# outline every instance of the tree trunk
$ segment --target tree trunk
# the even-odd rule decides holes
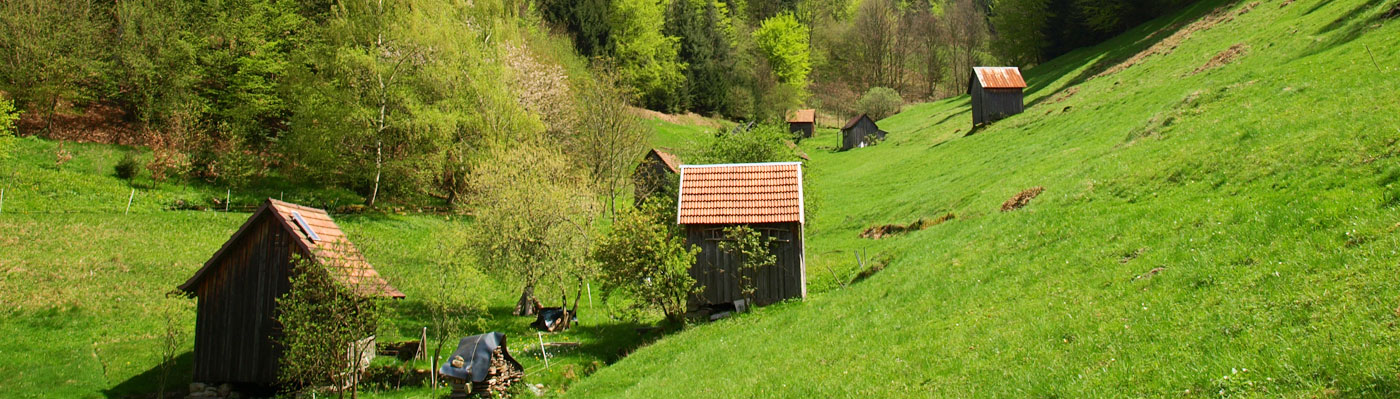
[[[527,284],[523,290],[513,312],[513,315],[522,316],[534,315],[537,311],[539,307],[539,301],[533,296],[534,289],[533,284]]]
[[[368,205],[371,209],[375,206],[381,178],[382,170],[382,140],[376,138],[375,178],[371,195],[369,199]]]

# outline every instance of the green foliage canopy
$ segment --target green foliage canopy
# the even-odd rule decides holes
[[[790,13],[783,13],[763,21],[753,34],[757,47],[767,59],[776,75],[782,83],[800,87],[805,86],[811,67],[806,28]]]
[[[797,159],[793,151],[786,146],[785,142],[790,136],[783,127],[777,125],[759,124],[747,132],[725,133],[720,133],[701,154],[700,159],[707,163],[753,163],[793,161]]]
[[[903,102],[898,92],[893,89],[884,87],[874,87],[865,93],[860,99],[857,106],[859,111],[866,114],[871,118],[878,121],[899,112]]]

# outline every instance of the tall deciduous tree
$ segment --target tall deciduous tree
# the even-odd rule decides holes
[[[575,134],[566,141],[566,152],[586,168],[595,192],[606,201],[609,214],[616,214],[616,200],[636,164],[636,159],[645,149],[649,131],[629,108],[626,102],[628,95],[626,88],[619,87],[613,72],[605,69],[598,69],[595,73],[595,80],[587,83],[578,90]]]
[[[811,68],[807,31],[799,21],[790,13],[783,13],[774,17],[764,20],[760,27],[754,31],[753,36],[757,47],[767,59],[774,73],[782,83],[798,87],[805,87]]]
[[[946,22],[948,30],[949,39],[953,49],[953,76],[957,77],[959,82],[963,82],[960,87],[965,91],[967,87],[967,80],[974,66],[978,63],[980,54],[988,36],[988,30],[985,13],[976,0],[950,0]]]
[[[511,149],[496,149],[490,156],[497,161],[483,163],[474,168],[472,203],[475,217],[468,243],[476,252],[483,269],[505,271],[523,283],[522,293],[516,308],[516,314],[534,314],[535,289],[542,284],[564,284],[578,278],[587,254],[593,220],[597,212],[596,203],[587,186],[589,177],[564,154],[548,145],[526,142],[514,144]]]
[[[678,38],[664,34],[665,14],[664,2],[656,0],[612,0],[612,8],[609,20],[612,58],[623,82],[636,89],[639,94],[639,99],[647,108],[669,111],[679,111],[680,99],[679,93],[685,81],[686,65],[678,59]]]
[[[53,116],[61,99],[86,100],[92,97],[92,90],[100,84],[102,75],[107,69],[107,58],[102,52],[106,37],[101,33],[108,29],[108,20],[104,18],[101,6],[92,0],[12,0],[0,2],[0,66],[0,82],[19,104],[19,108],[42,110],[46,118],[46,130],[51,129]]]
[[[304,67],[297,70],[297,107],[291,133],[282,142],[309,176],[341,180],[365,191],[369,205],[374,205],[385,190],[403,195],[427,195],[458,203],[470,184],[470,168],[485,150],[509,135],[532,138],[544,129],[537,119],[529,118],[508,87],[498,84],[507,79],[487,34],[464,13],[471,8],[463,1],[410,1],[348,0],[338,3],[316,36],[321,40],[306,47]]]

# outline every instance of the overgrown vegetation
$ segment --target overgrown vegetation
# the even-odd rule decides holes
[[[279,360],[278,381],[298,393],[313,391],[328,385],[343,398],[347,389],[351,398],[357,397],[360,381],[360,371],[370,365],[364,359],[373,356],[373,339],[380,322],[381,298],[377,297],[382,288],[365,279],[337,275],[350,265],[325,264],[305,258],[293,258],[289,290],[277,299],[277,319],[281,335],[276,339],[283,351]]]
[[[660,310],[669,321],[680,322],[686,311],[688,297],[699,288],[688,272],[700,249],[687,245],[684,237],[674,223],[674,212],[666,212],[674,206],[674,201],[666,201],[658,198],[644,203],[636,208],[623,211],[613,223],[608,234],[600,238],[592,252],[592,258],[600,264],[601,291],[605,300],[615,292],[635,301],[632,310]]]
[[[738,260],[737,276],[738,288],[750,306],[756,303],[757,285],[755,278],[765,268],[776,267],[777,257],[773,252],[774,237],[767,236],[747,225],[736,225],[723,228],[724,239],[718,243],[718,248]]]

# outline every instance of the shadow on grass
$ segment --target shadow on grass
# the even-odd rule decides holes
[[[162,372],[161,367],[157,365],[124,381],[102,392],[106,398],[156,398]],[[192,378],[193,362],[193,352],[184,352],[176,357],[166,380],[166,398],[184,398],[188,393],[188,385]]]
[[[659,337],[658,333],[650,333],[649,325],[634,321],[611,319],[602,312],[590,313],[582,303],[579,310],[579,323],[565,333],[572,342],[579,342],[579,347],[557,354],[551,350],[551,354],[563,358],[571,358],[578,363],[600,362],[604,364],[611,364],[637,348]],[[452,317],[477,321],[459,334],[466,336],[490,332],[500,332],[507,335],[508,348],[514,353],[530,350],[538,351],[536,330],[529,325],[535,320],[534,316],[513,316],[513,306],[503,305],[493,305],[481,310],[462,308],[449,310]],[[431,326],[435,311],[423,301],[403,301],[394,305],[393,327],[403,337],[417,337],[424,326]],[[448,339],[443,349],[444,353],[450,352],[456,339]],[[431,355],[434,347],[431,341],[428,350]],[[554,333],[545,333],[547,342]],[[544,306],[557,306],[557,303],[545,303]],[[435,339],[430,332],[429,341]]]
[[[1188,27],[1191,23],[1207,16],[1212,11],[1221,7],[1232,7],[1241,0],[1218,0],[1214,1],[1203,1],[1190,6],[1190,10],[1173,18],[1162,18],[1148,22],[1136,28],[1137,34],[1129,33],[1090,48],[1080,49],[1059,57],[1060,60],[1097,60],[1090,66],[1053,91],[1043,94],[1026,106],[1027,111],[1059,94],[1063,91],[1092,79],[1096,76],[1124,62]],[[1029,70],[1028,86],[1025,91],[1027,95],[1047,90],[1052,83],[1057,82],[1084,64],[1070,62],[1056,63],[1052,62],[1034,67]],[[1134,36],[1138,38],[1129,42],[1126,38]]]
[[[1324,40],[1315,42],[1306,50],[1299,53],[1293,60],[1301,59],[1324,52],[1331,49],[1348,43],[1358,38],[1366,32],[1385,20],[1390,6],[1386,0],[1369,0],[1351,9],[1317,31],[1317,35],[1330,35]],[[1326,2],[1315,7],[1321,7]],[[1362,17],[1369,13],[1369,17]]]

